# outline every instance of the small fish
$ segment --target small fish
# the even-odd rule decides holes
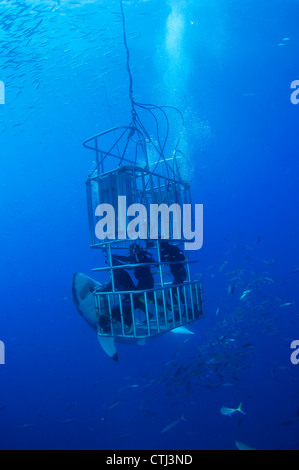
[[[130,436],[131,438],[131,434],[125,434],[123,435],[122,435],[116,438],[117,441],[120,441],[128,439]]]
[[[256,450],[256,449],[249,446],[239,441],[235,441],[235,444],[239,451],[240,450]]]
[[[235,376],[231,376],[231,379],[235,380],[233,381],[241,382],[241,379],[239,377]]]
[[[144,414],[148,416],[152,416],[156,415],[156,413],[150,410],[149,410],[142,408],[141,410]]]
[[[259,234],[257,241],[258,245],[260,243],[261,239],[261,234]]]
[[[218,316],[219,312],[219,306],[216,311],[216,318]]]
[[[119,401],[115,401],[117,402],[112,403],[109,407],[108,409],[112,409],[119,405],[121,402]]]
[[[282,308],[294,305],[294,302],[286,302],[288,303],[281,304],[280,307],[281,308]]]
[[[178,375],[179,377],[179,375],[183,369],[184,365],[184,361],[182,364],[177,370],[174,374],[173,376],[175,379]]]
[[[221,265],[219,269],[219,272],[221,272],[228,263],[227,261],[224,261]]]
[[[182,415],[181,418],[178,419],[171,423],[161,430],[161,433],[164,433],[168,431],[176,426],[182,421],[186,421],[184,417],[184,415]]]
[[[293,420],[292,421],[288,421],[281,423],[280,422],[280,426],[289,426],[298,422]]]
[[[264,281],[265,280],[273,284],[275,284],[275,282],[272,278],[268,277],[264,277]]]
[[[247,415],[246,414],[242,409],[242,402],[241,402],[238,408],[234,409],[225,407],[223,407],[220,409],[220,413],[225,416],[232,416],[235,412],[239,412],[243,414],[243,415]]]
[[[242,294],[240,298],[240,300],[243,300],[248,294],[252,292],[252,290],[245,290]]]
[[[264,260],[263,262],[267,265],[272,265],[276,263],[276,260],[272,259],[273,260]]]

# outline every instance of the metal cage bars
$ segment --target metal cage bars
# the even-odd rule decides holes
[[[95,293],[96,305],[96,310],[99,317],[105,312],[109,319],[109,325],[101,329],[101,335],[106,336],[120,337],[136,339],[145,339],[150,337],[190,323],[201,318],[203,314],[202,289],[199,281],[192,281],[177,285],[166,285],[152,289],[141,291],[100,291]],[[130,313],[132,320],[132,326],[125,325],[124,312],[125,304],[129,304],[130,308]],[[137,295],[143,299],[144,309],[142,310],[134,305],[134,296]],[[118,307],[120,311],[120,323],[113,319],[113,308]],[[123,298],[129,295],[129,301]],[[183,301],[180,300],[183,295]]]

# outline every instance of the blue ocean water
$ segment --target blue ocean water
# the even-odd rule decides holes
[[[298,2],[294,0],[256,0],[239,2],[235,0],[123,0],[135,95],[139,102],[178,106],[185,118],[184,149],[189,158],[186,170],[191,179],[193,202],[204,204],[204,246],[191,257],[198,261],[193,274],[202,279],[206,316],[191,326],[194,336],[164,335],[143,346],[119,345],[119,363],[110,360],[99,347],[95,334],[79,316],[72,302],[71,283],[74,271],[92,275],[91,269],[104,263],[102,254],[89,248],[85,187],[85,179],[93,168],[93,155],[82,147],[82,141],[114,125],[127,125],[130,121],[129,86],[119,1],[47,1],[2,0],[0,4],[0,79],[5,85],[5,105],[0,105],[1,165],[1,267],[0,338],[5,344],[5,365],[0,365],[0,449],[236,449],[236,440],[256,449],[299,449],[299,365],[292,365],[290,343],[299,339],[298,294],[298,117],[299,107],[291,104],[291,82],[298,79]],[[236,412],[230,417],[219,412],[223,406],[237,408],[241,401],[245,415]],[[179,421],[166,432],[160,432],[174,422]]]

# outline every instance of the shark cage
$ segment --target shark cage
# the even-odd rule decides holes
[[[98,336],[107,336],[119,339],[143,340],[189,324],[203,316],[202,290],[200,282],[192,279],[190,266],[194,261],[189,260],[188,252],[178,247],[184,244],[184,239],[176,239],[176,233],[182,233],[182,218],[173,216],[172,207],[182,208],[186,204],[191,204],[190,185],[181,178],[179,161],[184,155],[176,149],[170,158],[165,158],[161,148],[150,138],[144,127],[138,128],[134,123],[129,126],[116,127],[99,134],[84,142],[84,146],[95,153],[96,166],[86,181],[90,242],[92,248],[103,250],[106,256],[106,266],[94,268],[94,272],[107,271],[110,275],[110,281],[94,290],[94,308],[99,321]],[[127,213],[127,206],[139,204],[145,209],[145,214],[151,214],[151,205],[168,208],[166,221],[159,218],[155,239],[151,238],[152,233],[150,224],[146,224],[145,232],[135,240],[128,236],[124,226],[129,226],[130,218]],[[108,232],[106,239],[97,239],[95,228],[99,220],[97,209],[100,205],[113,207],[115,218],[113,238]],[[135,284],[122,271],[133,271],[135,275],[138,270],[145,276],[150,272],[155,285]],[[132,255],[123,257],[124,251]],[[166,232],[168,236],[167,241],[163,238]],[[119,282],[124,276],[126,282]],[[137,256],[141,253],[146,256]],[[168,275],[174,279],[169,280]]]

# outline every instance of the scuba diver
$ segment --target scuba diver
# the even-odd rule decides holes
[[[138,282],[136,287],[130,277],[130,281],[127,277],[127,288],[123,290],[133,290],[142,291],[154,288],[154,278],[151,272],[151,266],[147,265],[143,266],[142,264],[153,263],[154,261],[153,256],[147,251],[141,248],[137,243],[133,243],[129,248],[129,256],[113,255],[112,259],[130,264],[136,265],[134,269],[134,275]],[[139,296],[137,293],[134,297],[134,308],[140,308],[140,303]],[[144,303],[142,309],[144,311]],[[138,266],[139,263],[142,266]]]
[[[128,272],[122,269],[114,269],[113,274],[114,284],[115,290],[122,291],[131,290],[135,290],[135,286]],[[124,324],[130,328],[131,328],[132,324],[132,314],[131,309],[130,294],[123,294],[122,299],[122,308]],[[108,315],[101,315],[99,323],[102,328],[103,328],[104,332],[109,332],[110,328],[110,320]],[[121,311],[120,306],[116,306],[111,309],[111,313],[112,319],[121,322]],[[102,292],[112,292],[112,280],[103,286],[100,290]]]
[[[152,274],[150,265],[145,266],[136,266],[134,271],[134,275],[138,282],[135,290],[141,290],[152,289],[154,286],[154,279]],[[142,263],[152,263],[155,261],[152,255],[147,251],[143,249],[136,243],[135,243],[129,247],[130,256],[129,259],[132,264]]]
[[[151,270],[150,265],[145,266],[135,266],[134,271],[134,275],[137,280],[137,285],[135,285],[129,273],[123,268],[118,268],[113,271],[114,285],[116,291],[141,291],[154,288],[154,279]],[[117,255],[112,255],[112,265],[119,265],[120,263],[129,264],[140,264],[153,262],[154,260],[151,254],[147,251],[143,249],[136,243],[135,243],[129,247],[129,256]],[[122,303],[122,307],[124,323],[130,328],[132,325],[132,311],[130,293],[126,294],[123,294]],[[144,313],[146,310],[143,296],[137,293],[133,295],[134,309],[141,309]],[[111,309],[112,318],[121,323],[121,310],[119,305]],[[106,316],[102,316],[100,320],[100,325],[105,331],[109,330],[110,324],[110,319]],[[101,289],[102,292],[108,291],[112,291],[112,280]],[[153,294],[151,291],[148,295],[148,301],[153,301]]]
[[[173,285],[182,284],[186,280],[187,274],[184,264],[178,262],[185,261],[185,256],[182,250],[177,246],[171,244],[165,240],[160,240],[160,247],[161,261],[166,263],[170,262],[169,266],[171,274],[173,275]]]
[[[161,262],[169,263],[170,272],[173,276],[173,280],[172,285],[174,286],[178,285],[183,284],[187,277],[187,273],[184,264],[180,263],[186,260],[184,253],[178,246],[171,244],[165,240],[160,240],[160,250]],[[180,301],[184,304],[185,299],[184,298],[182,286],[180,286],[179,289]],[[176,291],[174,288],[174,296],[177,303],[178,301]],[[176,320],[179,320],[176,313]]]

